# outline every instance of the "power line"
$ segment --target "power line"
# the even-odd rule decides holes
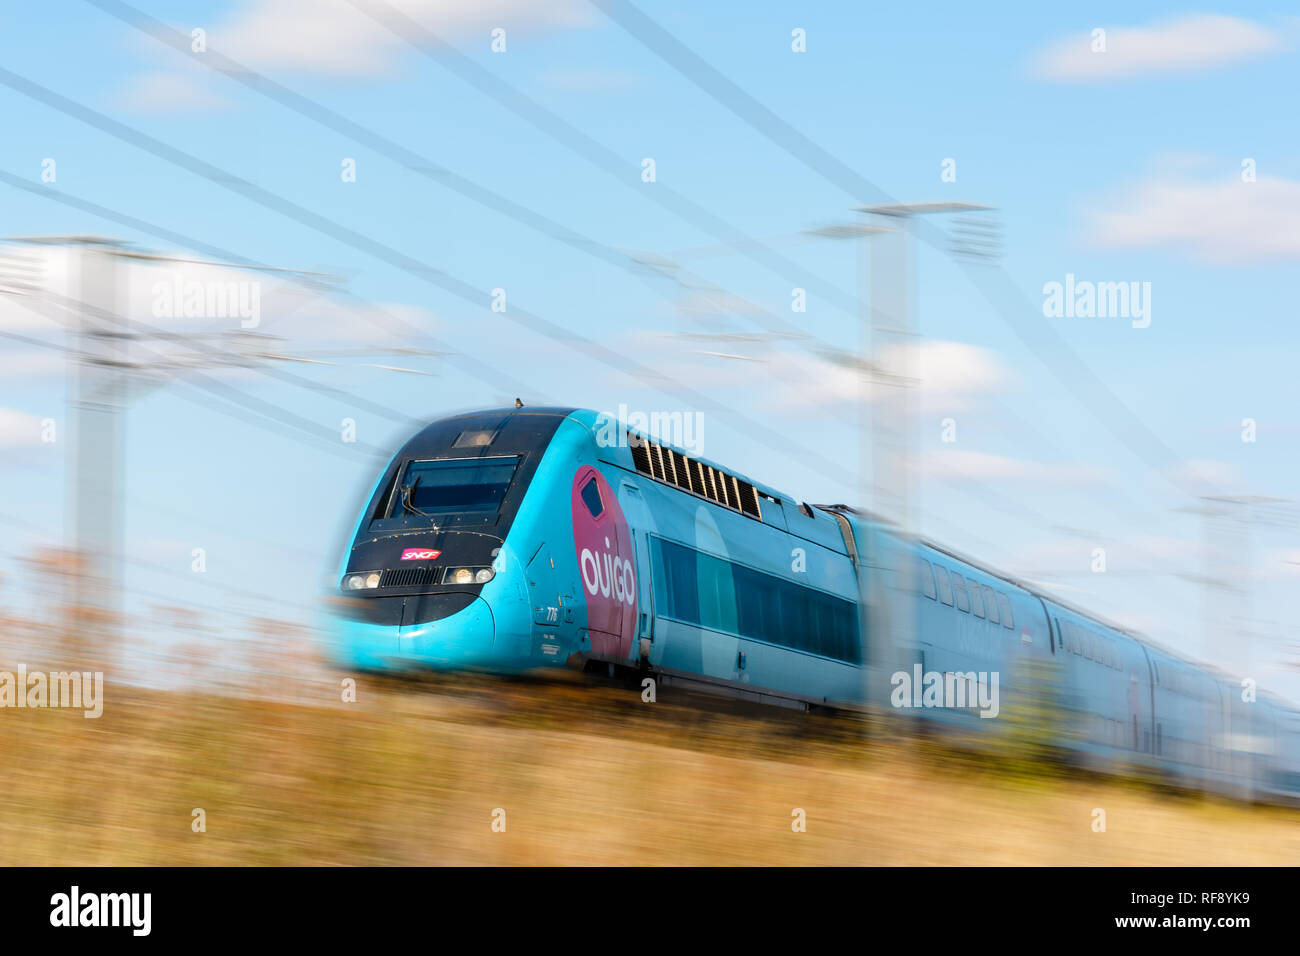
[[[189,36],[119,0],[85,0],[164,45],[319,124],[332,131],[348,137],[412,171],[543,234],[599,260],[639,274],[645,265],[684,286],[679,269],[666,270],[645,254],[630,253],[599,242],[469,180],[381,134],[211,49],[195,54]],[[781,331],[807,338],[807,333],[765,309],[757,310],[773,325]],[[738,250],[734,243],[724,247],[733,252]],[[534,110],[545,111],[533,102]]]
[[[270,268],[260,262],[194,237],[78,197],[65,191],[52,191],[0,169],[0,182],[38,197],[68,206],[141,233],[239,265],[260,269]],[[533,388],[465,353],[456,351],[449,345],[403,319],[352,293],[336,288],[335,294],[356,306],[361,319],[395,336],[400,333],[416,341],[425,341],[448,354],[455,354],[461,367],[469,374],[485,382],[509,386],[519,394],[529,394]],[[291,277],[306,288],[316,290],[317,284],[291,273]]]
[[[448,273],[278,195],[33,82],[9,70],[0,68],[0,82],[20,93],[241,196],[409,274],[477,306],[486,307],[485,297],[477,288]],[[770,429],[708,396],[606,346],[596,343],[532,312],[513,305],[499,315],[513,323],[542,334],[651,387],[671,390],[697,407],[730,416],[737,427],[766,446],[783,451],[795,451],[827,471],[844,475],[841,466],[814,450],[791,443],[777,443],[770,437]]]
[[[617,154],[469,58],[425,26],[381,0],[347,0],[351,4],[426,57],[430,58],[488,97],[613,178],[617,182],[662,207],[684,221],[723,242],[754,263],[802,287],[809,288],[837,308],[854,315],[858,307],[855,298],[829,282],[810,273],[757,240],[742,235],[738,229],[661,181],[656,182],[653,190],[639,190],[640,180],[629,175],[633,167]],[[96,4],[105,0],[87,0]]]
[[[1029,303],[1000,266],[992,268],[962,260],[967,276],[1000,316],[1047,369],[1128,450],[1181,492],[1194,496],[1200,491],[1180,479],[1174,467],[1182,460],[1109,389]],[[597,8],[644,46],[734,115],[825,180],[861,201],[896,203],[895,199],[788,123],[626,0],[589,0]],[[917,222],[916,235],[938,250],[946,247],[947,239],[941,230],[923,221]]]
[[[318,446],[332,453],[356,461],[356,452],[365,452],[375,456],[388,454],[384,449],[364,443],[340,443],[337,432],[326,428],[259,398],[250,395],[196,371],[188,373],[188,385],[211,394],[245,410],[310,436]],[[82,359],[95,358],[84,350],[44,342],[46,347],[70,354]],[[66,320],[54,314],[51,309],[23,302],[25,307],[61,324],[67,324]],[[148,350],[136,346],[135,350],[146,358],[153,357],[161,358]],[[115,347],[121,349],[127,347],[120,340],[111,337],[107,340]],[[32,341],[28,337],[6,332],[0,334],[10,338]],[[88,313],[99,314],[104,311],[87,306]],[[57,308],[64,308],[71,312],[69,305],[53,304]],[[114,317],[119,321],[125,321],[119,316]]]

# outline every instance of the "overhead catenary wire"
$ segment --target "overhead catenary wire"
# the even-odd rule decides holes
[[[379,260],[477,306],[487,308],[490,303],[482,291],[455,276],[237,176],[6,69],[0,68],[1,84],[219,186]],[[733,427],[774,450],[798,451],[806,461],[829,473],[851,481],[841,465],[815,450],[794,442],[775,442],[768,427],[704,393],[611,348],[591,340],[529,310],[515,305],[494,315],[560,343],[605,366],[691,403],[696,408],[730,416]]]

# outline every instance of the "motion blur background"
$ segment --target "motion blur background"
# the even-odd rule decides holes
[[[603,688],[590,705],[508,687],[372,687],[362,723],[384,742],[340,731],[338,679],[318,662],[312,622],[361,499],[391,449],[420,422],[456,409],[529,402],[700,416],[696,452],[809,501],[861,503],[874,448],[863,431],[883,402],[859,393],[863,361],[888,366],[887,346],[863,332],[873,217],[858,207],[948,201],[988,208],[923,216],[896,263],[917,333],[912,515],[919,532],[1294,700],[1300,695],[1295,486],[1297,328],[1288,318],[1300,245],[1300,134],[1290,120],[1300,26],[1282,3],[1195,14],[1157,3],[1136,14],[1123,4],[897,6],[493,0],[184,3],[57,0],[0,11],[0,270],[0,667],[63,661],[77,633],[109,635],[91,654],[111,683],[102,731],[76,714],[0,713],[8,743],[34,760],[14,783],[4,834],[35,842],[29,862],[400,862],[636,859],[675,832],[685,860],[833,862],[978,862],[926,856],[857,814],[895,774],[940,773],[886,758],[842,793],[844,834],[791,852],[751,835],[752,857],[722,842],[709,816],[640,844],[612,823],[655,807],[649,782],[626,805],[619,760],[658,780],[680,758],[604,749],[581,738],[519,738],[478,724],[586,733],[581,708],[617,709]],[[556,833],[514,858],[466,836],[409,847],[399,820],[366,823],[349,841],[294,817],[302,798],[361,777],[461,781],[451,805],[424,791],[429,826],[452,805],[474,814],[495,787],[533,802],[576,769],[596,812],[612,818],[587,856]],[[706,792],[776,786],[777,833],[789,832],[783,769],[835,746],[780,723],[679,713],[704,743],[679,776]],[[1068,278],[1145,286],[1150,321],[1044,316],[1044,286]],[[1165,821],[1192,848],[1220,838],[1250,862],[1297,848],[1249,817]],[[81,813],[76,792],[48,801],[36,781],[114,762],[123,775],[71,836],[38,807]],[[178,280],[255,289],[259,316],[167,314],[158,297]],[[1177,839],[1114,858],[1046,828],[1018,862],[1182,860]],[[236,794],[242,835],[192,848],[189,810]],[[297,769],[253,765],[301,735]],[[847,744],[824,773],[872,765],[868,751]],[[948,806],[915,812],[917,841],[937,833]],[[925,806],[920,783],[889,798],[899,808]],[[325,708],[329,719],[276,710],[266,701]],[[368,789],[328,805],[351,818]],[[97,541],[121,554],[98,567]]]

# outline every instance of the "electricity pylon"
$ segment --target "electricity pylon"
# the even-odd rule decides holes
[[[64,248],[71,251],[70,296],[58,295],[50,286],[50,280],[31,258],[11,257],[0,266],[0,294],[28,296],[52,307],[36,309],[63,322],[71,342],[66,368],[68,421],[61,430],[72,442],[65,458],[65,552],[69,557],[64,602],[67,613],[57,653],[77,669],[104,664],[119,645],[123,605],[123,543],[125,487],[124,456],[127,405],[138,397],[188,369],[242,367],[275,361],[340,364],[322,359],[284,354],[274,337],[244,328],[228,328],[230,319],[222,319],[217,331],[175,332],[154,328],[127,315],[129,300],[125,261],[142,260],[234,269],[243,272],[287,273],[317,297],[335,289],[333,278],[320,273],[187,259],[132,250],[124,241],[96,236],[12,237],[11,243]],[[144,349],[146,339],[171,346],[166,355]],[[384,352],[431,354],[418,349],[379,349]],[[372,365],[390,371],[429,373],[395,366]]]

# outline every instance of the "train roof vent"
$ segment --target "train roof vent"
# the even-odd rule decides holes
[[[638,472],[658,481],[673,485],[681,490],[710,500],[722,506],[761,520],[760,493],[751,483],[629,431],[627,436],[635,467]]]

